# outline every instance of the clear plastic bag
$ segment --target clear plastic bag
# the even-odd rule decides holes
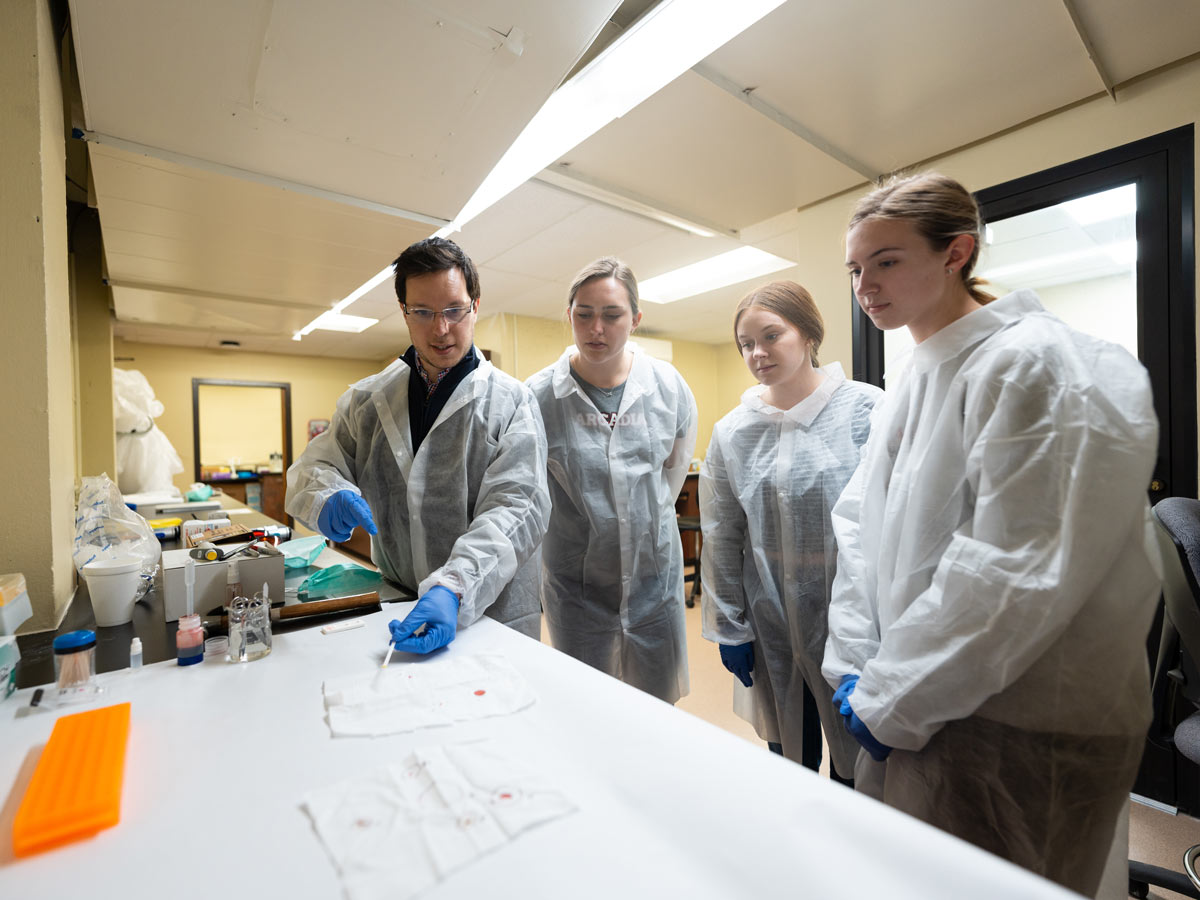
[[[106,474],[83,477],[76,514],[73,560],[77,572],[82,576],[83,567],[93,561],[106,559],[135,558],[141,560],[141,580],[135,596],[139,600],[152,585],[159,568],[162,548],[146,520],[125,505],[121,493]]]

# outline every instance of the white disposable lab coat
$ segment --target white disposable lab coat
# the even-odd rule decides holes
[[[546,441],[541,419],[528,388],[481,358],[478,366],[457,386],[414,456],[408,414],[408,380],[416,376],[405,361],[397,360],[381,372],[355,383],[339,400],[330,428],[312,441],[288,472],[286,511],[313,529],[327,498],[342,488],[360,493],[369,504],[379,533],[372,538],[372,559],[385,577],[421,595],[439,583],[461,594],[458,625],[463,628],[485,614],[536,638],[541,630],[538,591],[538,550],[549,518],[549,496],[546,485]]]
[[[865,456],[832,513],[840,551],[823,672],[833,685],[846,673],[861,673],[850,704],[876,739],[893,748],[883,778],[884,802],[1089,896],[1099,883],[1119,813],[1133,784],[1150,714],[1145,636],[1159,595],[1160,565],[1145,496],[1157,449],[1157,428],[1147,373],[1124,349],[1074,331],[1044,310],[1032,291],[1019,291],[965,315],[915,347],[908,370],[876,410]]]
[[[918,751],[945,722],[976,715],[1025,730],[1083,735],[1143,734],[1149,722],[1148,669],[1144,641],[1159,593],[1160,565],[1146,494],[1157,451],[1157,427],[1147,373],[1137,360],[1115,345],[1077,333],[1047,312],[1031,291],[1017,291],[957,320],[915,347],[905,376],[877,409],[864,459],[832,513],[840,551],[823,671],[832,685],[847,673],[861,673],[852,707],[877,739],[891,747]]]
[[[688,692],[682,551],[674,506],[691,460],[697,434],[697,408],[690,389],[673,366],[652,358],[631,344],[634,356],[614,427],[610,426],[571,375],[569,359],[577,351],[571,346],[556,363],[531,377],[527,382],[537,399],[546,426],[552,511],[543,551],[542,601],[553,646],[672,704]]]
[[[804,683],[814,695],[836,770],[845,778],[852,778],[859,744],[847,733],[831,701],[833,691],[820,673],[827,633],[827,614],[836,568],[837,548],[829,514],[858,463],[868,435],[870,412],[883,393],[876,387],[847,380],[838,362],[823,367],[825,379],[812,395],[785,411],[764,403],[762,385],[746,390],[740,405],[717,423],[701,470],[700,499],[703,534],[703,637],[730,646],[754,640],[755,666],[749,691],[750,708],[743,713],[764,740],[781,742],[785,756],[800,762]]]

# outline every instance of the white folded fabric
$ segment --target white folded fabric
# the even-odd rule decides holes
[[[529,764],[502,750],[496,741],[486,741],[417,750],[400,763],[307,793],[301,801],[340,875],[346,895],[353,900],[414,897],[485,854],[503,847],[521,832],[574,811],[576,807],[563,793],[549,786]]]
[[[333,736],[379,736],[450,724],[454,722],[510,714],[531,705],[537,699],[528,683],[504,657],[496,655],[460,656],[444,655],[416,663],[391,665],[387,668],[325,681],[323,690],[328,722]]]

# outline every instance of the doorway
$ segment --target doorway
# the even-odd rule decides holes
[[[219,488],[239,501],[281,523],[292,524],[284,510],[285,474],[292,461],[290,383],[192,378],[194,480]]]

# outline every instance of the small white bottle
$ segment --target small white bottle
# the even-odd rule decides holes
[[[139,637],[132,637],[130,648],[130,659],[129,668],[134,669],[142,668],[143,658],[143,653],[142,644]]]

